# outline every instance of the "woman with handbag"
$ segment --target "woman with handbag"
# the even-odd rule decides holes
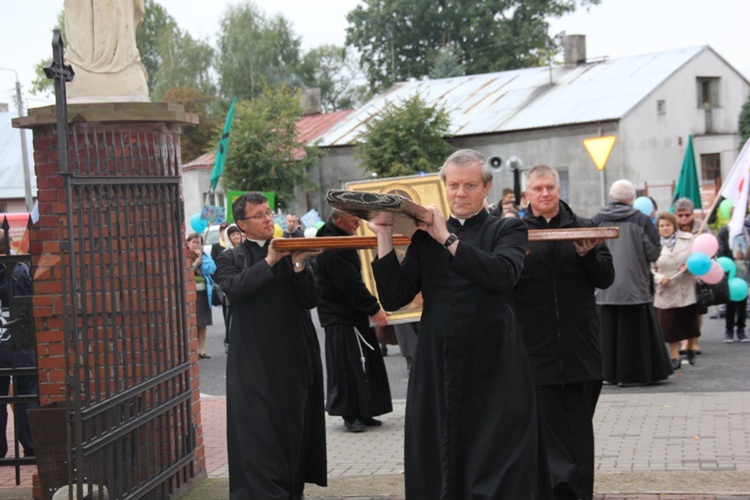
[[[690,233],[678,230],[677,218],[672,213],[662,212],[656,218],[657,228],[661,238],[662,251],[659,257],[652,267],[656,289],[654,304],[665,341],[669,343],[670,356],[673,369],[679,369],[681,365],[679,350],[679,342],[687,339],[687,356],[690,366],[696,363],[695,351],[700,331],[700,317],[696,294],[696,278],[686,270],[686,262],[691,253],[691,248],[694,236]]]

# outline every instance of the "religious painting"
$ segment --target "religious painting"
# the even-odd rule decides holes
[[[345,187],[350,190],[400,195],[420,205],[437,205],[444,214],[448,214],[448,206],[444,186],[437,173],[431,174],[389,178],[365,181],[356,181],[347,183]],[[422,307],[422,297],[420,292],[411,303],[396,311],[390,311],[389,322],[395,324],[419,321],[421,317]],[[364,283],[373,295],[377,296],[377,291],[370,263],[375,259],[377,248],[359,250],[362,267]],[[407,219],[396,219],[393,234],[401,234],[410,238],[416,229],[414,222]],[[358,231],[359,236],[375,236],[363,222]],[[403,259],[408,245],[394,247],[400,260]]]

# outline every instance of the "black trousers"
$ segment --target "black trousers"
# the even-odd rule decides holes
[[[735,302],[731,301],[726,304],[725,329],[728,331],[733,331],[735,327],[745,329],[747,311],[746,313],[747,299]]]
[[[542,444],[546,455],[553,491],[553,498],[561,500],[592,499],[594,487],[594,444],[593,417],[602,386],[602,381],[585,382],[561,385],[537,386],[536,392]]]

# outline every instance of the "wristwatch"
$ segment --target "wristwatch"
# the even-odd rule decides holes
[[[303,268],[305,267],[305,263],[303,262],[294,262],[294,268],[296,269]]]
[[[457,234],[451,233],[444,243],[443,245],[446,249],[447,248],[451,245],[458,240]]]

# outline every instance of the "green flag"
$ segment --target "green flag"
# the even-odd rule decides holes
[[[236,99],[236,96],[233,100],[229,109],[222,135],[220,139],[215,159],[215,163],[210,180],[212,190],[215,190],[219,180],[223,172],[225,162],[228,149],[229,137]]]
[[[677,199],[682,198],[687,198],[691,200],[696,208],[701,208],[702,204],[694,154],[692,135],[689,135],[688,142],[682,166],[675,190],[672,202],[673,206]]]

